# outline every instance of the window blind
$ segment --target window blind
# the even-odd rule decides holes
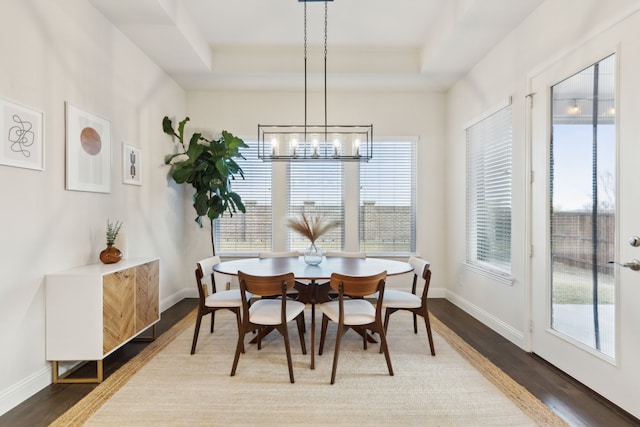
[[[466,259],[467,263],[483,269],[494,270],[509,274],[511,269],[511,173],[512,155],[511,105],[508,105],[466,129],[466,182],[467,186],[466,195]]]
[[[360,164],[360,250],[368,252],[416,252],[416,141],[376,141],[373,158],[369,162]]]
[[[272,179],[271,163],[260,160],[257,156],[258,145],[257,141],[244,141],[249,147],[241,150],[245,159],[235,159],[242,169],[246,179],[239,177],[232,181],[231,187],[233,191],[239,194],[246,209],[246,214],[238,213],[231,216],[227,213],[215,220],[215,239],[217,252],[226,253],[235,253],[265,251],[271,250],[272,241],[271,237],[272,211],[271,185]]]
[[[319,161],[315,162],[292,163],[288,163],[288,175],[289,195],[287,217],[297,217],[303,212],[307,214],[320,214],[330,220],[341,220],[341,226],[333,229],[319,238],[316,242],[319,247],[324,250],[341,250],[343,246],[344,232],[343,169],[342,163],[331,161]],[[303,250],[310,244],[309,240],[289,229],[289,250]]]

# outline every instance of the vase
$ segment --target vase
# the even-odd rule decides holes
[[[119,262],[122,258],[122,252],[117,248],[112,245],[114,244],[108,244],[106,249],[101,252],[99,257],[102,263],[106,264],[110,264]]]
[[[315,243],[311,243],[304,251],[304,261],[309,265],[318,265],[322,262],[323,258],[323,252]]]

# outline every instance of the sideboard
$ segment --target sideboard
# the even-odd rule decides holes
[[[151,339],[155,339],[155,324],[160,320],[159,303],[159,260],[155,258],[125,259],[115,264],[94,264],[46,275],[46,358],[53,363],[53,383],[76,383],[99,382],[103,381],[103,359],[111,353],[152,326],[152,335]],[[59,365],[60,361],[97,361],[97,374],[95,378],[72,378],[59,376]]]

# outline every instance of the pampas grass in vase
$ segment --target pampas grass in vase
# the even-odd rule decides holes
[[[305,250],[304,255],[305,262],[310,265],[319,265],[322,261],[322,250],[315,244],[318,238],[342,223],[338,220],[331,220],[320,214],[314,214],[309,216],[303,213],[297,218],[288,218],[287,226],[299,234],[309,239],[310,243],[309,247]]]

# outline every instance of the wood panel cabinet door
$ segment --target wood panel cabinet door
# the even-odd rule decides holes
[[[136,267],[136,314],[135,333],[140,332],[159,319],[159,261],[154,261]]]
[[[131,268],[103,276],[103,349],[104,355],[134,335],[135,325],[134,326],[135,311],[135,307],[133,303],[135,296],[135,288],[136,268]]]

